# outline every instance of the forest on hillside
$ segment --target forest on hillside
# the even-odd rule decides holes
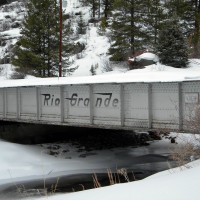
[[[72,67],[73,59],[69,59],[75,55],[80,56],[85,48],[85,44],[81,42],[80,38],[87,34],[88,27],[92,24],[98,28],[98,34],[108,37],[110,45],[107,54],[111,62],[120,62],[127,61],[129,57],[134,57],[144,52],[149,51],[155,53],[159,56],[161,63],[179,68],[187,67],[188,58],[200,58],[199,40],[200,24],[200,0],[99,0],[78,0],[80,5],[88,8],[89,18],[84,16],[86,15],[80,11],[75,10],[69,13],[63,12],[62,62],[64,74],[72,74],[76,67]],[[8,3],[18,3],[25,8],[25,16],[23,20],[18,22],[21,36],[18,38],[16,43],[11,45],[9,50],[11,53],[9,62],[18,67],[19,72],[32,74],[36,76],[54,76],[58,74],[59,38],[59,1],[55,0],[22,0],[18,1],[10,0],[0,1],[5,8]],[[6,26],[4,20],[0,25],[2,31],[10,28]],[[130,68],[135,68],[138,63],[131,63]],[[91,72],[95,73],[95,66],[91,66]],[[15,21],[8,16],[6,21]],[[0,34],[1,45],[4,39]],[[64,4],[69,2],[63,1]]]

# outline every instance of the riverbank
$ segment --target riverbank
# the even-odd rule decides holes
[[[129,174],[130,182],[134,179],[140,180],[155,173],[169,168],[169,157],[171,149],[175,147],[176,144],[172,144],[169,139],[164,139],[160,140],[155,140],[148,142],[151,144],[142,146],[134,145],[130,146],[128,145],[115,148],[111,147],[101,149],[97,148],[90,149],[86,148],[85,142],[79,143],[76,141],[65,141],[54,143],[49,143],[33,145],[25,145],[12,143],[0,140],[0,164],[0,184],[1,198],[6,199],[20,199],[25,196],[24,194],[33,195],[28,193],[33,189],[41,189],[48,188],[48,192],[50,192],[52,185],[58,184],[56,185],[57,192],[66,192],[79,191],[85,189],[94,188],[94,185],[92,176],[96,174],[100,183],[103,185],[109,185],[107,171],[108,169],[115,173],[117,169],[125,168]],[[22,187],[22,193],[17,190]],[[90,138],[90,143],[95,140]],[[120,139],[119,134],[118,137]]]

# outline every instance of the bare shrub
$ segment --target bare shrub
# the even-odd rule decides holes
[[[176,138],[176,140],[178,139],[180,144],[176,145],[174,149],[171,152],[171,158],[174,162],[175,160],[175,166],[182,168],[188,167],[186,164],[190,162],[195,160],[200,159],[200,138],[198,134],[193,134],[181,133],[183,134],[179,134]]]
[[[119,170],[118,168],[117,173],[123,176],[127,182],[130,182],[127,171],[127,169],[123,168],[120,169]]]
[[[185,167],[188,162],[193,161],[200,158],[200,153],[199,148],[196,148],[193,143],[188,142],[187,144],[180,146],[182,147],[177,147],[173,150],[171,155],[171,159],[175,161],[177,166],[183,168],[181,167]]]
[[[105,72],[109,72],[114,70],[112,68],[109,60],[105,58],[105,59],[102,60],[102,71]]]
[[[182,167],[180,168],[185,167],[188,162],[193,161],[197,159],[200,159],[200,113],[200,104],[197,102],[195,97],[193,97],[192,102],[194,101],[198,103],[187,103],[184,110],[184,124],[185,128],[183,129],[186,129],[192,134],[188,135],[185,133],[178,135],[178,139],[179,139],[181,144],[178,145],[172,150],[171,157],[176,163],[177,166]]]
[[[83,54],[81,53],[77,53],[76,56],[77,59],[79,59],[83,58]]]
[[[186,117],[185,122],[187,129],[191,131],[193,133],[200,134],[200,105],[198,104],[194,105],[196,104],[191,104],[191,105],[186,107],[187,111],[188,112]]]
[[[0,74],[1,74],[3,70],[2,66],[0,66]]]
[[[9,30],[11,26],[11,20],[9,19],[7,19],[3,21],[2,26],[3,31]]]
[[[90,70],[90,71],[92,75],[96,75],[97,74],[96,70],[98,69],[98,63],[94,65],[92,63]]]

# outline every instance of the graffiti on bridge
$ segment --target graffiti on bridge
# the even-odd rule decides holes
[[[94,101],[94,106],[97,107],[111,107],[115,108],[118,107],[119,103],[119,99],[115,98],[113,98],[113,94],[111,93],[94,93],[95,96]],[[91,101],[90,98],[86,97],[81,97],[77,94],[79,93],[74,93],[68,98],[64,98],[69,101],[70,106],[75,107],[87,107],[89,106]],[[44,97],[43,102],[43,106],[59,106],[61,101],[60,102],[60,98],[52,94],[42,94]]]

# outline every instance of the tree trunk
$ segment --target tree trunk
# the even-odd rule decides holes
[[[107,21],[108,13],[108,9],[109,5],[108,4],[108,0],[106,0],[104,6],[105,6],[104,11],[104,16],[106,19]]]
[[[134,42],[135,44],[134,30],[133,31],[134,25],[134,13],[135,15],[134,11],[135,13],[134,8],[134,0],[131,0],[131,29],[132,27],[131,32],[131,39],[130,37],[131,41],[131,53],[134,54],[135,52],[135,45]]]
[[[93,0],[92,6],[93,18],[95,18],[95,11],[96,9],[95,0]]]
[[[194,36],[193,40],[194,50],[194,56],[195,58],[199,58],[200,57],[199,46],[199,40],[200,24],[200,18],[199,20],[200,16],[200,0],[196,0],[195,3],[196,12],[195,15],[195,25]]]
[[[98,7],[98,19],[100,19],[101,6],[101,0],[99,0],[98,3],[99,4]]]

